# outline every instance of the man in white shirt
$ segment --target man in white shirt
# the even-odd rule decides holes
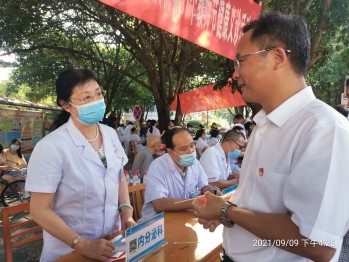
[[[311,88],[304,82],[310,44],[307,26],[300,17],[270,12],[242,28],[244,33],[237,47],[237,55],[234,64],[235,70],[233,77],[237,82],[245,101],[259,103],[263,108],[254,118],[256,125],[246,150],[241,170],[239,186],[229,203],[206,192],[207,204],[203,207],[193,204],[201,223],[212,231],[220,222],[224,224],[223,243],[224,253],[223,261],[334,261],[338,261],[344,236],[349,229],[349,206],[347,200],[349,196],[349,176],[345,173],[349,151],[349,122],[328,105],[316,99]]]
[[[241,151],[244,147],[244,139],[242,133],[235,130],[231,130],[226,133],[221,143],[216,144],[216,145],[207,149],[200,158],[200,162],[208,177],[209,184],[217,187],[221,189],[224,189],[232,186],[238,184],[238,173],[232,174],[230,166],[230,159],[233,158],[235,159],[239,157]]]
[[[208,185],[207,177],[199,162],[196,158],[195,144],[189,132],[185,128],[177,127],[168,130],[166,140],[167,154],[157,158],[151,164],[148,171],[147,180],[147,186],[145,192],[145,200],[142,211],[142,220],[148,219],[160,212],[169,211],[179,211],[193,208],[192,207],[193,198],[202,194],[207,191],[211,190],[212,186]]]
[[[116,130],[120,143],[123,144],[124,142],[124,135],[125,133],[124,124],[120,124],[117,128]]]
[[[128,157],[129,151],[129,146],[131,130],[133,127],[133,123],[130,121],[129,121],[125,129],[124,138],[124,140],[125,152]]]

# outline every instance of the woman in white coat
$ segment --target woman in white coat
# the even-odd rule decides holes
[[[98,123],[103,118],[105,111],[104,97],[105,93],[99,86],[98,81],[93,72],[83,69],[72,69],[62,72],[56,82],[57,104],[64,109],[60,114],[54,124],[54,131],[42,139],[35,147],[28,166],[28,174],[26,184],[26,190],[31,191],[31,216],[44,230],[44,245],[40,261],[51,261],[75,250],[85,256],[96,260],[103,261],[112,256],[113,244],[104,238],[120,230],[130,228],[136,224],[132,217],[132,209],[130,205],[127,185],[122,170],[128,160],[118,139],[116,132],[111,128]]]

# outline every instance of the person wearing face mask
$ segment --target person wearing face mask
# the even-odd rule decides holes
[[[196,158],[196,154],[195,145],[191,136],[187,129],[179,127],[175,127],[169,130],[166,142],[167,151],[168,153],[154,160],[149,167],[147,178],[147,186],[145,192],[145,200],[142,211],[142,220],[148,219],[160,212],[169,211],[180,211],[190,209],[192,205],[193,198],[211,190],[212,186],[208,185],[207,177],[199,162]]]
[[[209,184],[217,187],[221,189],[225,189],[238,183],[239,179],[238,180],[239,174],[237,173],[232,173],[230,166],[230,159],[236,159],[240,156],[241,151],[244,147],[244,138],[241,132],[234,130],[229,130],[225,135],[221,143],[216,144],[215,146],[209,148],[205,151],[201,157],[200,162],[208,177]]]
[[[99,123],[105,113],[104,97],[106,93],[102,90],[94,73],[86,69],[70,69],[61,73],[56,81],[57,104],[63,108],[53,125],[52,132],[41,140],[35,147],[28,166],[28,175],[26,181],[26,190],[31,192],[31,216],[44,230],[44,243],[40,261],[44,262],[53,260],[74,251],[94,260],[103,261],[112,256],[114,248],[113,243],[104,239],[116,232],[130,228],[136,224],[132,217],[133,208],[130,204],[127,184],[123,174],[123,167],[128,161],[115,130]]]
[[[210,147],[214,146],[219,143],[219,138],[218,140],[219,134],[219,130],[217,129],[213,129],[215,130],[212,130],[210,134],[210,138],[208,142],[207,142]]]
[[[10,148],[6,149],[3,150],[2,158],[7,167],[7,170],[3,176],[3,179],[9,182],[11,182],[20,177],[25,177],[27,173],[27,163],[21,151],[21,140],[19,139],[13,139],[10,144]]]

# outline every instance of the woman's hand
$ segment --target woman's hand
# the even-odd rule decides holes
[[[80,241],[74,248],[77,252],[89,258],[94,259],[100,261],[105,261],[110,257],[112,257],[112,252],[115,248],[112,242],[109,241],[105,239],[89,240],[82,238],[81,237]]]
[[[122,219],[122,230],[124,231],[135,226],[136,224],[137,226],[137,224],[132,217],[128,217],[127,219]]]

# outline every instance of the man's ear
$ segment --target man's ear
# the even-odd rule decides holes
[[[273,54],[274,52],[274,56],[275,66],[274,65],[275,70],[277,70],[285,66],[286,63],[288,62],[287,53],[284,48],[280,47],[276,48],[275,47]]]

